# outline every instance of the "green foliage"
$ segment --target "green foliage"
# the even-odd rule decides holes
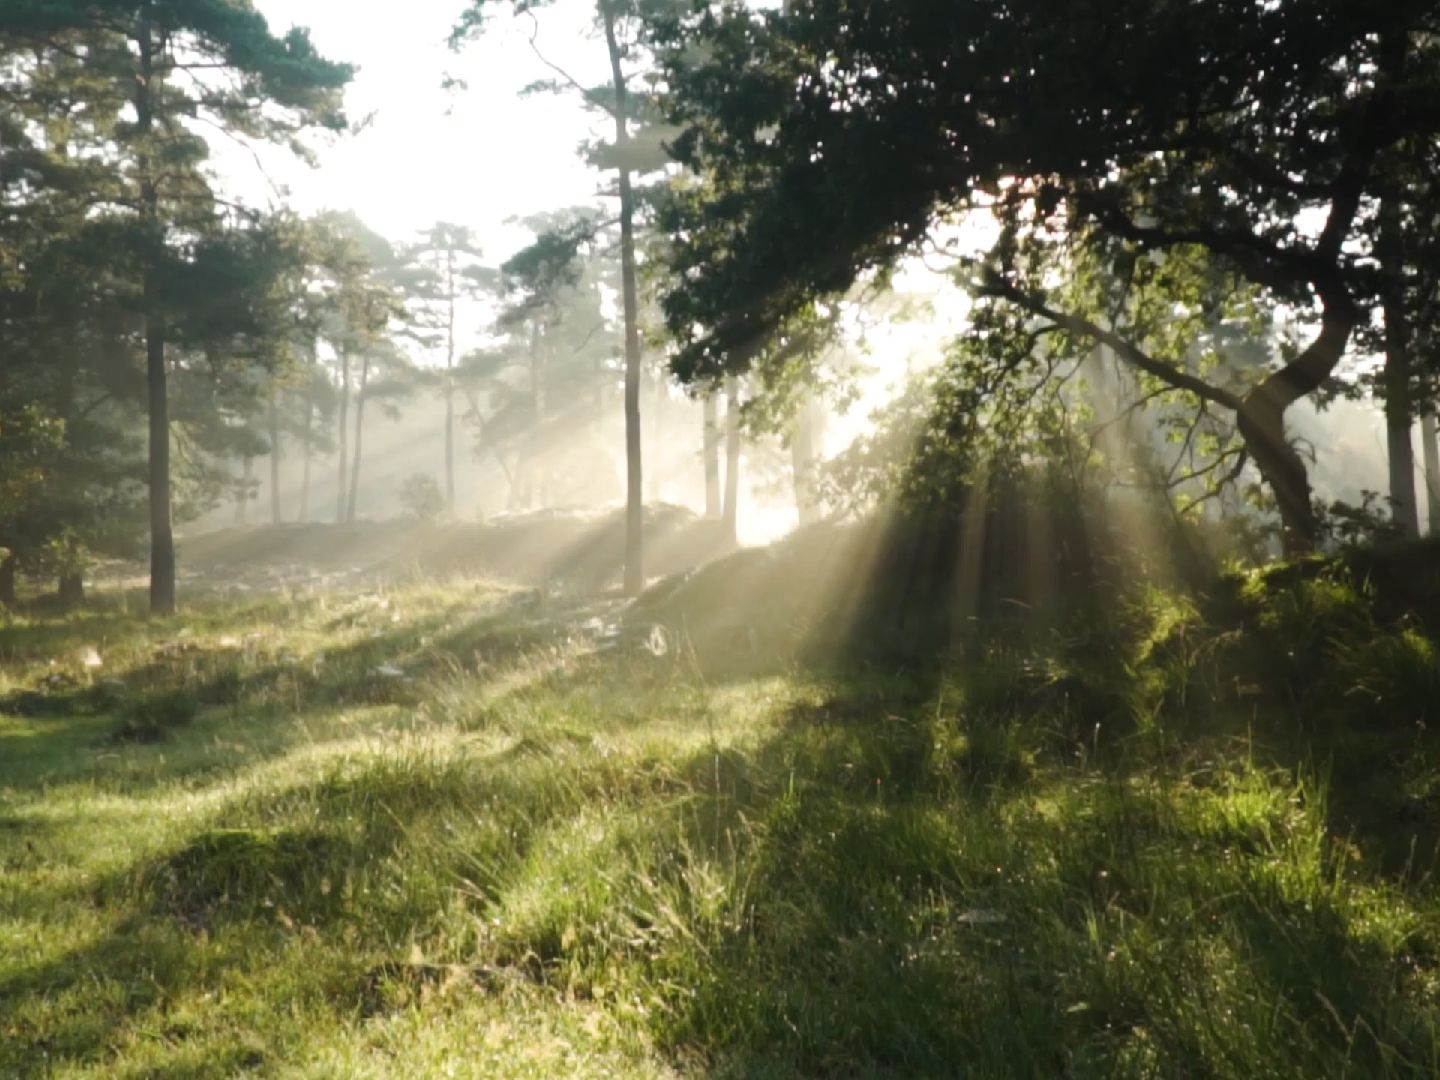
[[[399,495],[401,505],[407,515],[419,522],[432,524],[440,519],[446,513],[446,503],[444,495],[434,477],[428,474],[417,474],[408,477],[402,484]]]
[[[983,302],[965,360],[927,435],[978,425],[992,392],[1048,412],[1050,395],[1022,392],[1062,377],[1101,344],[1131,372],[1134,393],[1118,404],[1159,400],[1157,423],[1191,460],[1186,506],[1254,469],[1273,498],[1287,552],[1311,551],[1322,539],[1304,460],[1288,442],[1283,417],[1296,400],[1325,391],[1377,299],[1377,278],[1348,255],[1371,242],[1377,203],[1427,207],[1431,171],[1415,170],[1408,146],[1428,143],[1434,118],[1408,105],[1432,94],[1438,58],[1423,5],[1218,2],[1204,5],[1127,4],[1120,12],[1060,11],[1048,0],[1004,6],[913,0],[872,12],[846,0],[805,0],[777,11],[708,2],[655,28],[665,64],[668,114],[683,129],[672,150],[693,175],[669,188],[658,217],[673,240],[665,315],[681,346],[675,369],[690,380],[743,370],[796,313],[884,276],[954,223],[990,225],[999,239],[982,257],[961,259],[955,275]],[[1425,238],[1401,258],[1402,292],[1436,258]],[[1271,349],[1271,307],[1298,312],[1287,341]],[[1328,224],[1313,236],[1294,225],[1308,213]]]
[[[226,483],[229,458],[261,452],[251,422],[270,381],[259,374],[286,367],[297,329],[305,251],[297,224],[283,214],[258,214],[223,201],[213,188],[208,133],[281,143],[305,156],[304,131],[344,129],[341,96],[354,70],[321,57],[303,29],[275,35],[252,5],[234,0],[127,5],[17,1],[0,13],[0,286],[0,344],[8,367],[0,388],[0,413],[8,420],[18,402],[43,409],[65,436],[40,463],[47,498],[6,510],[0,532],[28,569],[40,569],[55,542],[107,555],[135,556],[144,533],[146,414],[166,407],[177,467],[162,482],[173,502],[163,516],[185,519],[215,504]],[[164,363],[148,365],[151,343]],[[164,552],[170,538],[158,535],[153,546]]]

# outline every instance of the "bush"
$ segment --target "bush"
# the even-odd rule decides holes
[[[183,690],[172,690],[141,698],[121,710],[117,727],[112,736],[114,742],[156,743],[166,739],[177,729],[189,724],[199,713],[199,703],[191,692]]]
[[[399,498],[402,506],[408,516],[422,523],[434,523],[445,515],[447,507],[446,500],[434,478],[428,474],[416,473],[407,478],[401,486]]]

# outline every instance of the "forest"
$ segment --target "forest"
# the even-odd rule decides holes
[[[0,0],[0,1077],[1435,1077],[1440,1067],[1440,7],[1434,0],[420,0],[400,9],[333,0]]]

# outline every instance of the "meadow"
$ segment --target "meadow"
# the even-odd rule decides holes
[[[1366,586],[1326,567],[1307,575],[1242,575],[1210,613],[1162,592],[1139,597],[1086,640],[1038,630],[971,644],[968,662],[931,666],[831,661],[749,635],[702,635],[706,611],[673,618],[683,587],[628,609],[612,596],[551,594],[470,578],[209,597],[178,618],[142,618],[124,594],[101,595],[82,611],[15,615],[0,634],[0,1075],[21,1077],[364,1076],[1432,1076],[1440,1069],[1440,902],[1434,881],[1440,782],[1430,729],[1440,696],[1433,643],[1414,618],[1382,619]],[[725,626],[762,613],[726,611]]]

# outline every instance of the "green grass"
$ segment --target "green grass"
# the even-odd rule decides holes
[[[616,617],[613,601],[547,601],[476,581],[343,594],[305,593],[212,603],[174,620],[144,620],[113,609],[17,620],[0,630],[0,1075],[21,1077],[366,1076],[1432,1076],[1440,1072],[1440,900],[1434,880],[1437,793],[1432,742],[1413,721],[1434,676],[1434,644],[1415,625],[1380,626],[1358,598],[1327,582],[1272,596],[1258,583],[1237,589],[1237,623],[1207,626],[1197,608],[1155,594],[1098,641],[1054,635],[969,649],[965,665],[942,673],[765,665],[710,664],[683,640],[660,656],[629,644],[603,649],[592,628]]]

